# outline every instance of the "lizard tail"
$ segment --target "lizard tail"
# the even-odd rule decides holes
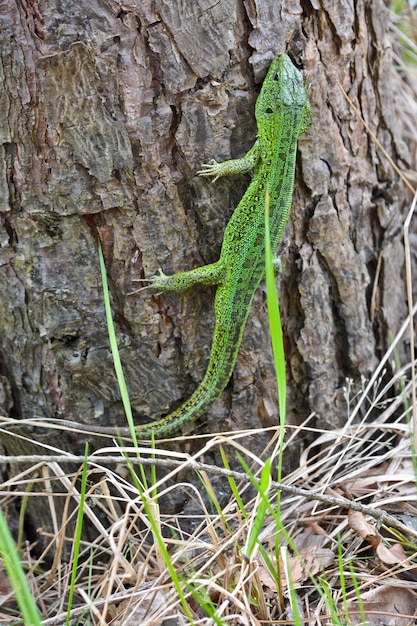
[[[239,320],[239,324],[230,323],[226,329],[221,322],[216,323],[210,357],[204,378],[192,394],[185,402],[172,412],[158,420],[135,427],[136,435],[147,437],[153,436],[159,438],[178,429],[185,423],[196,420],[205,414],[211,407],[226,387],[232,375],[246,320]]]

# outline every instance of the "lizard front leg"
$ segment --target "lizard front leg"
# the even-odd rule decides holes
[[[239,159],[228,160],[220,163],[212,159],[209,163],[200,165],[202,169],[197,172],[201,176],[214,177],[212,182],[214,182],[220,177],[228,175],[236,175],[249,172],[255,168],[260,158],[260,150],[259,139],[255,143],[245,156]]]

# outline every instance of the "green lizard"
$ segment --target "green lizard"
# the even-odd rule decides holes
[[[198,283],[218,285],[215,297],[215,326],[210,358],[204,378],[190,398],[177,409],[158,420],[135,427],[136,435],[146,437],[153,435],[158,438],[177,429],[183,424],[200,417],[209,409],[225,388],[232,374],[254,294],[265,273],[264,215],[266,189],[269,189],[271,246],[276,250],[287,221],[292,199],[297,140],[311,125],[311,110],[302,77],[286,54],[279,54],[272,62],[256,102],[257,141],[243,158],[219,163],[213,160],[203,165],[199,175],[214,177],[213,182],[221,176],[245,173],[253,169],[254,176],[246,192],[234,212],[226,228],[219,260],[215,263],[169,276],[160,271],[159,275],[150,278],[150,286],[160,292],[171,290],[184,290]],[[129,436],[129,429],[84,425],[64,420],[53,420],[61,426],[98,434]]]

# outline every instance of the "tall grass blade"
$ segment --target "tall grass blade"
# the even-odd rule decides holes
[[[270,237],[269,220],[269,192],[267,188],[265,200],[265,261],[266,275],[267,297],[268,312],[273,352],[277,375],[280,421],[281,431],[282,433],[285,425],[286,407],[286,370],[281,321],[277,293]]]
[[[69,626],[71,618],[71,611],[75,589],[75,584],[77,573],[78,561],[80,549],[84,515],[84,508],[86,493],[88,460],[88,442],[85,443],[85,460],[83,466],[81,480],[80,495],[76,526],[71,568],[71,578],[67,611],[66,622],[66,626]]]
[[[0,554],[6,569],[9,578],[14,590],[24,624],[28,626],[41,626],[41,617],[31,593],[25,577],[16,546],[14,542],[2,511],[0,508]]]
[[[258,488],[257,504],[255,516],[252,522],[245,551],[246,556],[250,558],[256,544],[258,544],[259,539],[259,535],[263,525],[269,505],[269,491],[271,480],[271,460],[269,457],[265,462],[261,472],[261,476]]]
[[[117,344],[116,336],[111,309],[110,300],[107,277],[103,254],[100,242],[98,245],[99,259],[106,316],[110,345],[112,353],[116,375],[127,420],[133,442],[137,447],[137,441],[135,429],[129,396],[121,362]]]

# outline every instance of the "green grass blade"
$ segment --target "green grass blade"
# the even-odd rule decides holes
[[[343,605],[346,618],[348,614],[346,582],[344,571],[343,553],[342,542],[339,534],[338,541],[338,565],[340,582],[340,586],[342,595]]]
[[[288,554],[288,550],[284,549],[282,552],[282,557],[284,565],[285,570],[287,575],[287,581],[288,585],[287,590],[289,596],[291,609],[292,609],[292,618],[294,626],[302,626],[302,622],[299,609],[297,597],[297,592],[292,575],[290,564],[290,560]]]
[[[282,477],[284,439],[286,416],[286,367],[281,322],[274,270],[270,237],[269,218],[269,191],[267,187],[265,194],[265,268],[267,292],[267,304],[272,346],[277,380],[280,430],[277,472],[277,481],[281,483]],[[278,570],[276,579],[281,606],[283,606],[283,591],[281,585],[280,558],[281,534],[282,527],[281,516],[281,492],[278,490],[276,500],[276,525],[275,544],[276,558]]]
[[[41,626],[41,617],[31,593],[25,577],[16,546],[14,542],[1,509],[0,510],[0,555],[4,563],[9,578],[13,587],[23,621],[26,626]]]
[[[244,519],[248,519],[248,514],[246,510],[245,505],[241,497],[239,492],[238,487],[233,476],[228,476],[228,482],[232,492],[235,499],[236,504],[240,511]],[[231,469],[230,465],[226,456],[223,446],[220,446],[219,449],[223,462],[225,469],[230,471]]]
[[[355,594],[362,622],[362,623],[366,624],[367,620],[365,612],[364,605],[361,595],[361,592],[358,580],[355,571],[354,566],[352,560],[348,563]]]
[[[245,555],[250,557],[255,546],[258,542],[259,533],[262,527],[268,509],[270,509],[269,495],[269,491],[271,479],[271,459],[267,458],[262,468],[260,480],[255,477],[249,467],[239,453],[237,453],[238,459],[248,476],[251,483],[257,491],[258,496],[257,509],[250,530],[244,551]]]
[[[100,267],[105,307],[109,338],[114,364],[116,375],[126,416],[132,439],[136,447],[137,442],[133,418],[129,396],[121,362],[117,344],[116,336],[111,309],[110,300],[107,277],[102,248],[99,242],[98,247]]]
[[[197,476],[206,492],[209,500],[217,512],[218,516],[219,516],[228,532],[232,535],[233,531],[229,524],[221,506],[216,495],[212,489],[211,490],[211,485],[206,482],[201,474],[202,473],[197,472]]]
[[[77,574],[78,561],[80,549],[84,515],[84,507],[86,494],[88,458],[88,442],[85,445],[85,460],[83,466],[81,479],[80,498],[76,526],[71,569],[71,578],[67,611],[66,622],[67,626],[70,624],[71,616],[71,611],[75,589],[75,582]]]
[[[134,483],[138,491],[149,523],[151,527],[154,540],[157,543],[158,549],[163,556],[163,559],[170,577],[179,597],[182,606],[190,624],[194,624],[192,613],[186,599],[184,591],[181,585],[181,581],[166,545],[164,538],[161,533],[159,525],[155,519],[152,510],[152,503],[145,494],[141,482],[139,481],[133,466],[130,462],[127,454],[125,458]]]
[[[271,481],[271,460],[269,457],[265,462],[261,472],[261,477],[258,488],[258,495],[256,512],[251,526],[245,551],[246,556],[250,558],[255,546],[259,540],[259,535],[263,525],[269,505],[269,489]]]
[[[185,586],[195,600],[199,605],[205,612],[212,622],[218,626],[224,626],[224,622],[218,614],[214,603],[211,599],[208,593],[205,588],[200,584],[197,588],[190,582],[184,582]]]
[[[330,614],[331,618],[331,624],[335,626],[344,626],[344,623],[339,614],[338,608],[333,597],[332,590],[327,580],[322,576],[317,583],[316,589],[318,589],[318,584],[320,587],[320,594]],[[362,622],[365,624],[367,622]]]
[[[273,352],[277,375],[280,421],[281,431],[283,431],[285,425],[286,405],[286,368],[280,315],[272,255],[269,224],[269,194],[267,189],[265,200],[265,259],[268,312]]]
[[[29,500],[30,495],[33,489],[34,481],[29,481],[25,489],[25,494],[22,499],[20,508],[19,513],[19,521],[17,541],[17,546],[20,553],[23,542],[24,533],[25,519],[27,507]]]

